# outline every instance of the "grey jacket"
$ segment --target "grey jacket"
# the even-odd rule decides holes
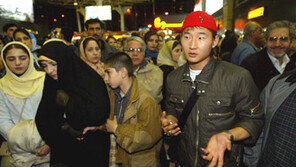
[[[233,142],[232,151],[225,151],[224,166],[239,166],[242,159],[242,143],[254,144],[261,132],[264,122],[264,116],[262,107],[259,101],[259,93],[249,72],[241,67],[222,61],[220,63],[212,58],[193,82],[190,77],[188,64],[183,65],[169,74],[167,81],[167,90],[166,109],[169,115],[173,115],[178,119],[195,85],[197,86],[197,91],[200,97],[191,112],[184,127],[178,149],[179,160],[182,166],[190,167],[205,166],[208,162],[202,159],[201,147],[206,148],[208,142],[211,136],[220,132],[237,127],[242,127],[250,133],[250,137],[242,142]]]
[[[260,96],[260,100],[261,100],[264,107],[265,115],[265,123],[262,134],[259,139],[256,145],[258,149],[256,149],[262,151],[264,147],[269,133],[270,123],[273,116],[277,110],[284,101],[293,91],[296,87],[296,83],[290,85],[290,83],[284,81],[290,76],[285,74],[294,73],[296,72],[296,70],[293,70],[293,71],[279,75],[271,79],[267,86],[265,87]]]

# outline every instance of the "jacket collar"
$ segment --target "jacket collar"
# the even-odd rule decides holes
[[[137,111],[135,110],[129,110],[129,109],[133,103],[134,103],[139,100],[139,85],[137,80],[136,77],[133,77],[133,82],[130,94],[130,98],[125,112],[124,114],[124,118],[122,122],[123,123],[128,120],[135,115]]]
[[[200,83],[209,84],[209,82],[211,79],[216,67],[218,63],[218,61],[211,57],[211,59],[210,60],[202,70],[201,72],[196,78],[194,82],[196,83]],[[190,64],[186,63],[183,75],[182,81],[185,82],[192,82],[191,77],[190,79],[189,65]]]

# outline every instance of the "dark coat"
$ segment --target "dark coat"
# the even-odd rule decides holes
[[[106,86],[102,78],[97,73],[78,57],[74,53],[70,48],[61,42],[55,41],[47,43],[40,51],[40,54],[49,58],[57,62],[58,80],[53,80],[50,76],[46,76],[42,99],[39,106],[36,116],[36,124],[39,132],[44,141],[51,147],[51,164],[64,163],[70,166],[108,166],[110,142],[109,136],[110,135],[102,131],[96,131],[85,135],[83,141],[78,141],[72,132],[73,131],[81,132],[85,127],[94,126],[99,126],[105,123],[110,114],[110,104]],[[58,90],[63,90],[65,93],[68,99],[64,107],[57,104],[57,94]],[[62,131],[61,129],[65,124],[69,125],[74,130],[70,131]]]
[[[259,101],[259,92],[248,71],[240,67],[223,61],[218,62],[212,58],[193,82],[190,77],[188,64],[183,65],[170,73],[167,79],[167,86],[166,107],[168,115],[172,115],[179,118],[192,92],[195,85],[197,86],[197,93],[199,97],[188,118],[181,135],[178,151],[180,162],[182,166],[191,167],[197,167],[206,166],[207,162],[201,158],[202,153],[201,148],[206,148],[209,139],[214,135],[223,131],[237,127],[241,127],[249,132],[250,137],[243,141],[233,143],[231,152],[226,151],[224,158],[224,166],[229,167],[240,166],[242,158],[242,144],[254,144],[261,133],[264,121],[263,109]]]
[[[255,83],[261,92],[266,85],[267,85],[271,78],[275,77],[277,75],[281,73],[274,67],[274,66],[272,62],[268,56],[266,47],[259,52],[246,58],[242,61],[241,66],[250,71]],[[285,72],[291,70],[295,68],[295,64],[296,60],[295,58],[296,56],[295,54],[290,57],[290,62],[286,65],[285,70]]]

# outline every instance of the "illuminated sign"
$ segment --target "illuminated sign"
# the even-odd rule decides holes
[[[161,21],[161,19],[162,18],[159,17],[155,18],[154,22],[154,26],[156,29],[160,29],[175,28],[181,28],[183,24],[183,22],[181,23],[166,23],[165,21]]]
[[[223,8],[223,0],[206,0],[205,3],[206,1],[205,6],[205,12],[206,12],[211,15],[213,14],[222,8]]]
[[[258,8],[249,12],[248,15],[248,19],[251,19],[259,17],[264,15],[264,7],[259,7],[261,8]]]
[[[203,4],[202,0],[198,0],[194,7],[194,11],[202,11],[202,2]]]

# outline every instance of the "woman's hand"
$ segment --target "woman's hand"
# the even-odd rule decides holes
[[[45,144],[39,148],[35,155],[38,156],[43,156],[47,155],[50,151],[50,147],[46,144]]]

